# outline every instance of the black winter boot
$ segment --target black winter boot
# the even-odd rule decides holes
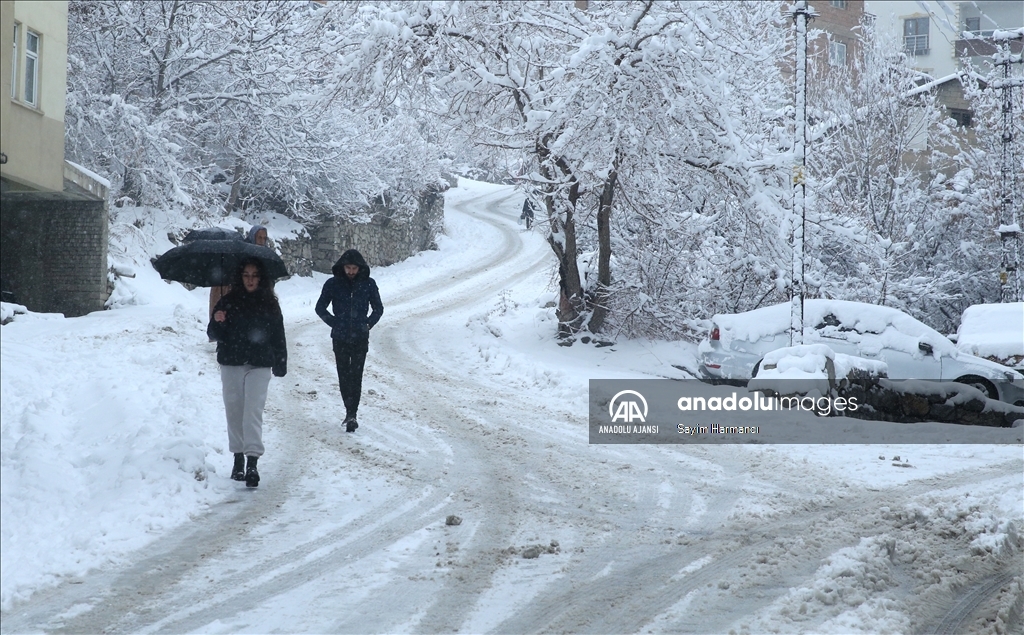
[[[346,418],[345,422],[346,426],[346,432],[350,433],[354,432],[358,428],[358,424],[355,415]]]
[[[245,457],[243,453],[234,453],[234,463],[231,474],[231,479],[237,481],[241,481],[245,480]]]
[[[258,456],[247,456],[248,461],[245,473],[245,482],[247,487],[254,488],[258,486],[260,478],[257,469]]]

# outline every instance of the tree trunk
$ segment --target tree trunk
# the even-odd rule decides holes
[[[596,333],[601,330],[609,312],[608,303],[610,282],[610,272],[611,243],[610,238],[610,217],[615,189],[617,181],[617,157],[612,170],[606,179],[600,195],[597,222],[599,247],[598,262],[598,281],[589,299],[592,306],[592,314],[588,326],[590,331]]]
[[[240,192],[241,183],[244,173],[244,164],[242,158],[238,157],[235,164],[232,177],[232,181],[230,194],[225,206],[225,211],[230,212],[236,208]]]
[[[574,213],[579,196],[579,185],[569,166],[563,159],[552,156],[550,151],[542,141],[537,147],[541,171],[549,183],[566,182],[570,184],[568,192],[568,203],[565,207],[564,221],[559,208],[560,200],[548,189],[544,199],[551,229],[547,239],[559,263],[559,283],[560,293],[557,314],[559,322],[558,337],[568,337],[579,331],[586,316],[586,305],[579,273]],[[555,175],[555,168],[560,173]]]

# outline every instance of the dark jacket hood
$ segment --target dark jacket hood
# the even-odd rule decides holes
[[[356,249],[348,249],[342,255],[332,267],[332,272],[335,277],[347,279],[344,269],[344,265],[349,264],[358,265],[361,269],[356,279],[362,279],[369,278],[370,274],[370,269],[363,257]]]

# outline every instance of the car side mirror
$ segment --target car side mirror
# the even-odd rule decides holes
[[[925,342],[919,342],[918,348],[927,355],[933,355],[933,347],[929,344]]]

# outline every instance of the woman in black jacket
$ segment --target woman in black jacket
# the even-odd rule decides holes
[[[208,329],[208,335],[217,341],[217,358],[220,365],[230,450],[234,455],[234,464],[231,476],[232,480],[245,480],[247,487],[257,487],[259,482],[257,463],[264,450],[262,439],[262,417],[271,376],[284,377],[287,370],[287,353],[282,311],[261,261],[253,258],[244,260],[236,272],[230,292],[217,302]]]

